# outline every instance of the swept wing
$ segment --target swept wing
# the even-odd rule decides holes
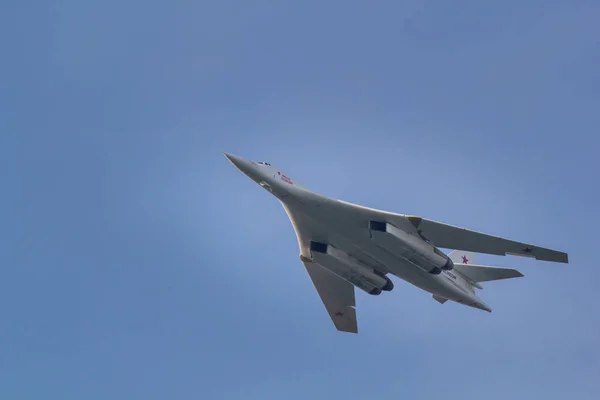
[[[355,292],[354,285],[339,277],[320,265],[312,261],[307,257],[301,255],[300,259],[303,263],[333,323],[338,330],[346,332],[357,333],[357,321],[355,305]],[[308,255],[309,244],[311,240],[325,239],[329,233],[322,231],[312,224],[299,213],[293,213],[288,207],[284,207],[294,227],[301,251]]]
[[[540,260],[565,263],[568,263],[568,257],[567,253],[522,242],[515,241],[439,222],[419,217],[409,216],[408,218],[412,223],[423,238],[429,241],[437,247],[497,255],[512,255],[530,257]]]

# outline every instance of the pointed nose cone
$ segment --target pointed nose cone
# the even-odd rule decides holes
[[[233,155],[234,154],[224,153],[225,157],[237,168],[239,169],[244,163],[245,160],[241,157]]]
[[[241,159],[241,157],[236,156],[229,153],[223,152],[224,156],[234,165],[236,165],[236,160]]]
[[[491,313],[492,312],[491,308],[484,303],[480,301],[475,307],[480,309]]]
[[[252,165],[249,161],[241,157],[227,153],[224,153],[225,157],[238,169],[242,172],[247,175]]]

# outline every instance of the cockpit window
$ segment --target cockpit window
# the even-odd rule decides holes
[[[266,162],[258,161],[257,163],[262,165],[271,166],[271,164]]]

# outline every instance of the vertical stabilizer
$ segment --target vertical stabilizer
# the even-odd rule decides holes
[[[475,253],[466,251],[454,250],[448,254],[448,257],[456,264],[474,264],[475,262]]]
[[[475,253],[466,251],[456,250],[452,250],[447,256],[452,260],[455,265],[469,265],[475,263]],[[462,277],[472,286],[479,289],[483,289],[481,285],[476,281],[465,275],[460,272],[460,270],[457,270]]]

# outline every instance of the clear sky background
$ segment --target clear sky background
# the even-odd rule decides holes
[[[441,399],[597,399],[600,388],[598,249],[600,150],[600,3],[596,1],[211,1],[5,1],[0,2],[0,343],[0,399],[365,399]],[[391,211],[414,214],[570,252],[569,266],[513,257],[480,256],[481,263],[518,268],[526,278],[486,284],[480,296],[495,310],[490,314],[451,303],[440,305],[429,295],[397,279],[395,291],[376,297],[357,292],[359,335],[339,333],[334,328],[299,259],[295,233],[278,201],[245,177],[222,156],[224,151],[277,165],[303,185],[332,197]]]

